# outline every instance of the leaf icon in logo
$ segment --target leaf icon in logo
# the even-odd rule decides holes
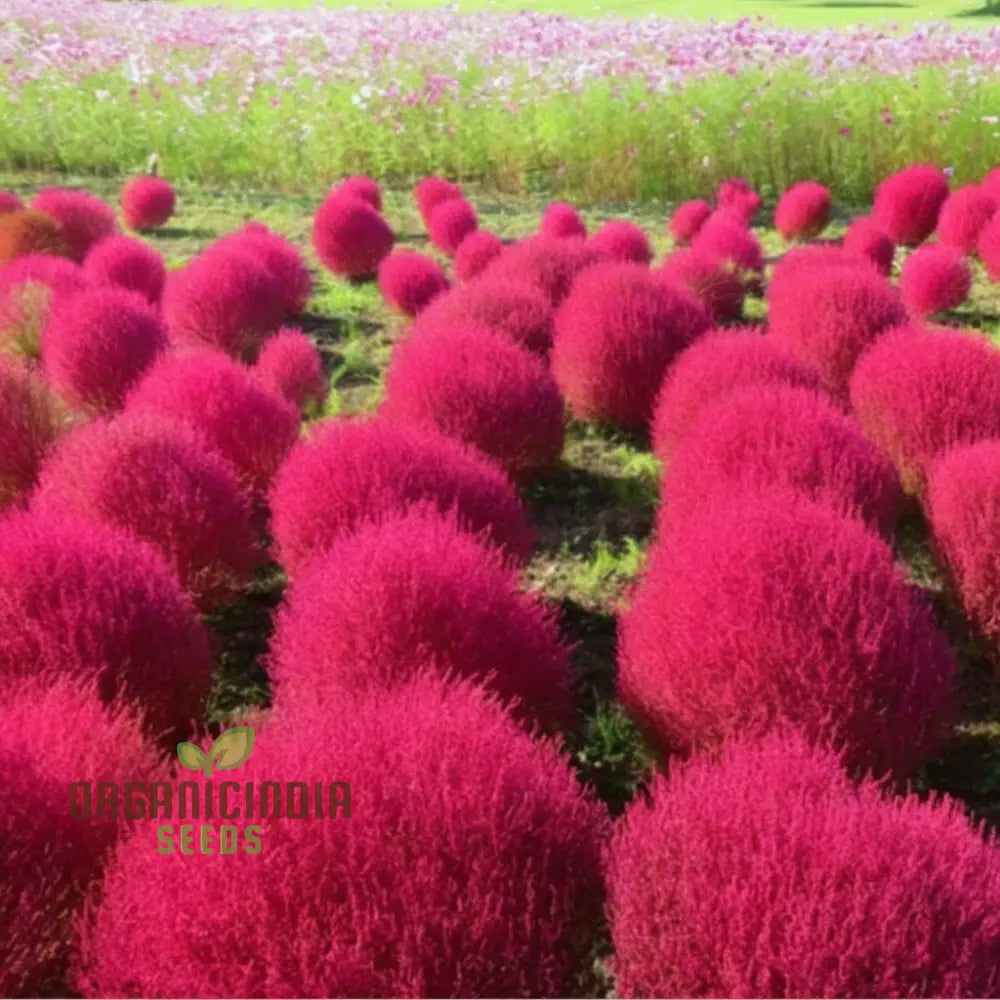
[[[188,769],[198,771],[203,769],[208,759],[203,751],[196,745],[189,742],[183,741],[178,743],[177,748],[177,753],[178,759],[182,766]]]
[[[220,770],[233,770],[245,763],[252,753],[255,733],[252,726],[243,725],[233,727],[223,732],[215,741],[209,751],[209,762],[206,768],[206,777],[210,775],[212,766]]]

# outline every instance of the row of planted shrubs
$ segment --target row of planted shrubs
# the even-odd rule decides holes
[[[610,923],[617,989],[625,995],[989,995],[998,989],[1000,853],[954,804],[892,794],[942,743],[951,714],[956,668],[943,628],[895,563],[890,541],[908,493],[923,505],[958,604],[987,638],[1000,639],[1000,354],[977,332],[919,325],[963,300],[941,276],[990,264],[991,185],[949,193],[943,173],[918,166],[884,182],[870,216],[852,223],[842,244],[792,249],[770,273],[751,224],[761,201],[744,182],[723,184],[716,205],[682,205],[669,224],[678,247],[654,270],[648,236],[630,222],[613,220],[591,236],[572,205],[550,205],[535,236],[510,244],[479,228],[475,211],[455,184],[429,177],[414,192],[432,244],[452,263],[398,249],[374,182],[353,177],[333,190],[314,217],[314,250],[324,267],[351,281],[375,277],[388,305],[414,320],[394,348],[377,417],[299,423],[321,406],[325,385],[317,349],[287,322],[306,306],[313,278],[300,250],[255,222],[217,241],[170,275],[148,244],[120,233],[113,210],[82,192],[49,191],[0,215],[0,497],[10,509],[0,522],[0,757],[5,789],[0,992],[105,995],[560,995],[591,991],[604,918]],[[535,537],[517,488],[547,474],[560,459],[566,407],[577,418],[648,429],[663,468],[663,499],[646,568],[620,619],[619,690],[666,772],[616,822],[578,782],[554,737],[574,725],[570,653],[552,609],[520,583]],[[331,824],[265,819],[261,856],[158,856],[149,828],[82,827],[65,814],[68,781],[172,779],[157,749],[200,738],[214,647],[200,614],[236,600],[266,558],[279,561],[289,580],[266,658],[274,697],[244,779],[352,782],[353,818]],[[774,221],[788,241],[816,239],[829,221],[829,194],[811,181],[785,193]],[[134,230],[164,224],[169,185],[144,177],[123,191],[123,220]],[[767,328],[739,325],[745,296],[767,295]],[[161,208],[140,214],[138,190]]]

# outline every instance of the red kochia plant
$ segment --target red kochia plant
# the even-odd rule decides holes
[[[460,245],[478,226],[478,219],[474,207],[462,197],[453,197],[438,202],[431,211],[427,224],[430,241],[438,249],[450,256],[454,256]]]
[[[955,308],[965,301],[972,287],[972,271],[964,255],[960,250],[941,244],[925,244],[909,255],[903,264],[899,284],[903,302],[912,314],[919,318],[926,318],[936,313]]]
[[[293,406],[254,379],[251,372],[221,353],[205,351],[179,356],[169,356],[160,361],[129,396],[126,410],[157,414],[189,426],[235,467],[245,488],[257,494],[265,493],[274,475],[298,437],[299,415]]]
[[[552,742],[533,739],[479,687],[426,677],[375,699],[352,699],[275,719],[257,730],[255,751],[239,772],[245,782],[348,782],[351,811],[322,819],[260,818],[263,853],[191,859],[178,851],[149,859],[155,830],[143,828],[117,852],[83,932],[78,987],[84,995],[301,996],[559,996],[569,994],[588,971],[600,932],[603,897],[600,860],[607,824],[605,809],[583,791],[569,763]]]
[[[574,205],[564,202],[555,202],[549,204],[543,212],[540,228],[540,234],[544,236],[562,238],[574,238],[587,239],[587,227]]]
[[[137,701],[151,734],[158,737],[187,731],[202,712],[212,669],[208,634],[164,559],[156,550],[123,530],[94,522],[39,513],[18,513],[0,520],[0,674],[5,688],[13,678],[62,674],[96,682],[101,698],[110,703],[119,696]]]
[[[422,311],[434,298],[448,290],[448,280],[440,266],[431,258],[416,251],[403,249],[395,251],[382,260],[378,270],[378,286],[384,300],[394,310],[411,317]]]
[[[140,294],[152,305],[159,304],[166,281],[166,268],[162,256],[153,248],[137,239],[118,235],[104,238],[94,245],[88,253],[82,271],[95,285],[114,285]]]
[[[516,561],[526,562],[534,545],[534,535],[515,491],[501,469],[473,449],[435,431],[382,420],[338,419],[326,421],[296,446],[278,474],[271,495],[273,532],[280,561],[293,577],[342,535],[355,530],[361,521],[398,514],[417,503],[443,511],[455,511],[462,529],[482,535]]]
[[[465,323],[418,331],[397,343],[385,377],[386,395],[379,412],[388,419],[435,428],[449,436],[473,446],[497,462],[515,482],[526,485],[547,472],[559,461],[564,441],[563,404],[555,380],[543,361],[512,342],[505,334],[486,327]]]
[[[669,254],[663,264],[654,274],[668,283],[688,291],[698,299],[714,323],[723,323],[739,319],[742,314],[745,291],[743,280],[723,262],[708,254],[691,249],[681,249]]]
[[[737,177],[721,181],[717,186],[716,199],[718,208],[732,212],[742,218],[748,224],[761,208],[762,200],[759,194],[745,179]]]
[[[47,214],[55,220],[66,244],[69,257],[78,263],[82,263],[91,247],[101,239],[119,232],[113,209],[102,200],[86,192],[54,187],[41,189],[29,205],[33,210]]]
[[[568,295],[578,275],[588,268],[608,260],[607,256],[584,241],[539,236],[520,241],[505,248],[501,255],[486,269],[483,276],[501,281],[532,284],[548,297],[553,307],[557,307]]]
[[[982,632],[996,641],[1000,641],[1000,437],[958,447],[946,453],[931,466],[926,505],[935,546],[949,571],[964,611]]]
[[[888,276],[892,269],[895,253],[895,245],[872,218],[866,216],[856,218],[850,223],[845,232],[843,240],[843,250],[847,255],[873,264],[882,275]]]
[[[779,488],[864,520],[872,528],[891,538],[902,502],[900,483],[891,462],[864,437],[859,424],[816,390],[765,381],[735,389],[703,409],[697,423],[673,454],[662,481],[664,504],[660,510],[660,530],[671,530],[707,502]]]
[[[264,386],[282,397],[298,409],[313,412],[321,410],[328,390],[328,383],[323,371],[321,356],[315,344],[300,328],[284,327],[265,342],[253,370],[256,377]]]
[[[325,199],[315,214],[312,233],[313,245],[320,262],[334,274],[351,279],[362,279],[374,276],[381,261],[391,252],[396,236],[387,222],[369,202],[353,195],[334,192]]]
[[[4,268],[17,258],[29,255],[48,254],[63,256],[67,254],[67,243],[57,222],[50,216],[41,212],[28,209],[0,213],[0,268]]]
[[[162,779],[154,752],[145,745],[134,710],[118,702],[105,709],[91,686],[68,678],[45,676],[4,684],[0,696],[0,781],[4,790],[4,807],[0,812],[0,841],[5,846],[0,859],[0,991],[5,996],[58,996],[70,993],[66,975],[72,937],[72,922],[91,880],[98,875],[106,856],[125,824],[123,819],[84,820],[71,817],[67,805],[67,790],[73,782],[114,782],[123,788],[126,782]]]
[[[139,176],[131,179],[125,183],[120,194],[120,203],[125,224],[130,229],[136,231],[145,231],[159,228],[165,225],[173,215],[176,204],[176,193],[172,185],[164,179],[156,176]]]
[[[462,198],[463,194],[460,186],[437,176],[428,176],[415,185],[413,193],[421,219],[427,228],[433,210],[439,203],[450,198]]]
[[[808,737],[843,749],[851,769],[911,773],[935,752],[950,710],[949,694],[956,670],[945,635],[936,626],[929,606],[896,566],[891,548],[863,525],[824,506],[778,494],[711,503],[659,540],[648,560],[646,571],[620,624],[619,687],[621,697],[661,754],[713,746],[737,734],[756,734],[785,722],[801,727]]]
[[[922,493],[931,461],[956,446],[1000,435],[1000,354],[979,331],[953,331],[904,328],[885,336],[861,358],[850,383],[850,399],[866,434],[892,459],[908,492]]]
[[[159,316],[141,295],[118,286],[89,288],[56,304],[43,329],[41,339],[42,358],[45,371],[52,384],[71,407],[87,413],[105,413],[121,408],[127,393],[167,348],[167,335]]]
[[[994,996],[1000,988],[1000,847],[949,798],[892,797],[869,779],[858,785],[848,779],[834,754],[809,747],[799,736],[789,733],[754,743],[730,743],[717,761],[703,755],[655,780],[648,799],[636,799],[619,825],[608,855],[607,880],[614,971],[621,996],[865,997],[878,996]]]
[[[331,189],[331,193],[344,194],[359,198],[367,202],[377,211],[382,212],[382,201],[380,188],[377,182],[368,176],[358,175],[353,175],[345,178]]]
[[[63,425],[63,416],[47,382],[17,361],[0,357],[0,508],[20,501],[34,486],[41,461],[60,435]]]
[[[812,181],[802,181],[792,185],[783,192],[776,206],[774,220],[776,229],[787,241],[811,239],[821,234],[829,223],[831,207],[831,197],[829,189],[825,185]]]
[[[712,208],[707,202],[699,200],[683,202],[677,207],[668,224],[668,231],[677,246],[688,246],[712,213]]]
[[[970,185],[960,188],[951,193],[942,207],[938,220],[937,231],[938,239],[943,245],[952,247],[966,255],[974,254],[981,231],[996,211],[997,201],[979,186]]]
[[[202,253],[168,276],[163,298],[163,313],[172,340],[180,347],[210,347],[219,349],[239,359],[250,361],[255,358],[265,338],[278,328],[286,315],[285,296],[279,280],[253,253],[229,246]]]
[[[547,354],[552,342],[554,314],[548,298],[532,284],[522,281],[507,281],[487,275],[436,299],[420,317],[417,328],[421,330],[432,330],[442,325],[469,324],[489,327],[505,334],[517,344],[541,355]]]
[[[24,204],[20,197],[8,190],[0,190],[0,214],[4,214],[20,210],[24,208]]]
[[[289,713],[336,698],[338,690],[382,692],[426,671],[478,680],[508,701],[517,701],[517,715],[552,726],[566,725],[572,713],[569,650],[560,639],[555,617],[537,596],[521,591],[516,572],[495,552],[436,512],[416,511],[381,524],[371,523],[342,538],[298,577],[277,614],[269,664],[279,710]]]
[[[551,358],[555,378],[575,415],[584,420],[598,420],[626,427],[642,427],[648,422],[657,392],[671,363],[695,338],[710,326],[709,317],[693,297],[653,277],[643,265],[612,263],[590,269],[582,274],[556,316],[556,329]]]
[[[754,235],[738,217],[727,211],[720,211],[713,214],[702,226],[692,241],[692,249],[704,256],[724,263],[747,280],[759,280],[764,268],[763,252],[760,243]]]
[[[937,227],[940,210],[949,196],[949,182],[943,171],[936,167],[924,164],[913,164],[883,180],[875,192],[872,217],[895,243],[906,246],[915,246],[929,237]]]
[[[0,350],[34,359],[40,356],[41,348],[40,339],[42,330],[54,304],[87,288],[90,283],[80,266],[65,258],[44,254],[30,254],[18,258],[0,270]]]
[[[997,211],[983,227],[978,238],[977,251],[990,280],[994,282],[1000,282],[1000,211]],[[2,224],[2,217],[0,217],[0,224]]]
[[[589,243],[592,248],[604,254],[611,260],[623,262],[633,262],[649,266],[652,259],[653,252],[647,236],[640,226],[626,220],[612,220],[605,223],[590,239]]]
[[[768,289],[769,315],[769,336],[815,367],[830,390],[841,395],[845,393],[852,370],[862,352],[887,330],[907,322],[907,312],[897,292],[888,281],[869,265],[861,262],[831,266],[817,261],[815,266],[807,263],[778,265]]]
[[[123,528],[156,547],[167,560],[187,594],[204,612],[237,599],[249,582],[260,555],[252,526],[249,500],[240,487],[234,469],[185,427],[147,414],[85,424],[63,440],[43,466],[32,504],[34,509],[92,519]]]
[[[714,330],[704,335],[682,353],[672,366],[658,394],[651,426],[653,452],[661,461],[669,462],[676,448],[692,431],[705,407],[745,386],[760,384],[784,384],[817,390],[821,383],[816,372],[796,359],[788,350],[761,336],[759,329]]]
[[[493,232],[485,230],[476,230],[462,240],[453,257],[453,275],[459,282],[469,282],[483,273],[490,263],[500,255],[504,247],[502,240]]]

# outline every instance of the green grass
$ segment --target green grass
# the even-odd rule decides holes
[[[559,608],[566,636],[574,645],[578,723],[567,735],[567,746],[580,773],[617,813],[647,775],[652,755],[615,700],[615,618],[641,568],[657,505],[659,469],[644,436],[573,422],[569,425],[562,465],[524,493],[540,541],[525,575],[525,585],[542,593]],[[912,517],[901,526],[896,545],[913,581],[924,590],[951,633],[961,667],[959,714],[951,738],[940,756],[921,773],[918,788],[947,790],[963,798],[980,815],[1000,826],[1000,689],[981,642],[968,633],[950,600],[927,544],[925,526]],[[321,349],[334,388],[327,413],[349,414],[371,411],[381,394],[381,377],[403,324],[385,310],[373,285],[349,286],[317,270],[317,290],[302,321]],[[285,581],[277,567],[269,567],[238,606],[209,620],[221,643],[209,716],[216,725],[268,700],[267,677],[261,663],[270,630],[270,615],[280,598]],[[180,189],[180,210],[169,227],[150,241],[177,265],[216,237],[256,217],[307,247],[315,198],[262,195],[246,191],[231,195],[187,184]],[[534,230],[544,200],[535,198],[479,197],[473,194],[485,225],[506,236],[520,236]],[[948,320],[997,332],[1000,295],[980,277],[971,302]],[[408,192],[388,192],[385,209],[406,244],[426,250]],[[652,235],[658,254],[668,249],[663,224],[669,205],[634,207],[628,214]],[[0,174],[0,186],[27,194],[53,177]],[[620,204],[585,212],[590,225],[625,212]],[[75,178],[104,197],[113,198],[116,186],[107,181]],[[771,230],[758,230],[768,252],[778,253],[782,242]]]

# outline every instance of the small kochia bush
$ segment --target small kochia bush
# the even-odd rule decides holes
[[[240,996],[567,996],[580,989],[600,933],[603,892],[600,863],[607,822],[603,808],[583,792],[568,762],[553,744],[532,738],[478,687],[426,678],[370,700],[321,706],[275,719],[257,732],[255,751],[239,773],[246,781],[347,782],[350,787],[350,814],[304,821],[271,817],[260,820],[263,852],[222,857],[150,856],[153,829],[142,829],[116,853],[83,933],[78,987],[85,995]]]
[[[4,214],[20,210],[25,207],[21,198],[11,191],[0,189],[0,214]]]
[[[332,193],[344,194],[359,198],[367,202],[377,211],[382,212],[382,200],[380,187],[376,181],[370,177],[362,175],[352,175],[342,180],[331,189]]]
[[[448,280],[440,265],[429,257],[414,250],[395,250],[381,261],[378,270],[378,287],[388,307],[406,316],[412,317],[424,310],[436,297],[448,290]]]
[[[120,194],[120,203],[125,224],[130,229],[136,231],[145,231],[159,228],[165,225],[173,215],[176,204],[176,193],[172,185],[162,178],[154,176],[140,176],[131,179],[125,183]]]
[[[157,780],[165,776],[153,751],[145,744],[135,710],[117,701],[105,708],[90,684],[65,677],[45,675],[4,683],[0,692],[0,781],[4,790],[0,824],[0,992],[4,997],[69,995],[70,988],[66,978],[73,936],[72,923],[89,885],[93,882],[126,822],[120,819],[74,819],[69,815],[67,789],[74,782],[114,782],[123,789],[126,782]]]
[[[804,181],[793,184],[783,192],[776,206],[774,219],[775,227],[786,241],[807,240],[819,236],[826,228],[829,222],[831,209],[831,193],[825,185],[812,181]]]
[[[328,195],[317,211],[314,219],[312,235],[314,249],[322,265],[338,276],[353,279],[369,278],[375,275],[381,261],[391,252],[395,239],[394,231],[371,203],[355,195],[334,192]]]
[[[949,696],[955,670],[945,635],[935,625],[930,608],[895,565],[891,548],[858,521],[848,519],[824,506],[783,495],[772,494],[711,503],[659,539],[620,626],[619,685],[622,698],[660,752],[690,752],[738,734],[755,734],[785,722],[801,726],[810,738],[843,748],[852,769],[911,773],[934,752],[950,710]]]
[[[478,228],[478,219],[475,209],[467,200],[461,197],[451,197],[443,200],[436,204],[430,213],[427,223],[428,233],[431,243],[438,249],[449,256],[454,256],[463,241]]]
[[[153,736],[161,737],[187,731],[202,712],[212,669],[208,634],[165,560],[155,549],[121,529],[91,521],[32,512],[12,514],[0,521],[0,676],[5,687],[14,678],[58,673],[95,682],[102,698],[109,703],[120,696],[136,701]]]
[[[31,210],[44,213],[54,219],[65,242],[68,256],[78,263],[82,263],[92,246],[100,240],[119,232],[113,209],[100,199],[84,191],[50,187],[40,190],[30,204]]]
[[[848,226],[845,232],[842,245],[845,253],[850,256],[873,264],[880,273],[887,277],[891,272],[895,255],[895,244],[871,217],[863,216],[854,219]]]
[[[329,384],[323,371],[322,359],[314,342],[300,329],[293,327],[283,327],[264,343],[253,370],[255,376],[263,385],[279,395],[300,410],[315,412],[323,407]]]
[[[571,716],[569,649],[561,642],[555,616],[538,597],[521,591],[517,574],[498,554],[458,527],[454,518],[418,510],[381,523],[369,523],[339,540],[297,578],[277,616],[269,663],[279,707],[291,711],[335,697],[338,691],[385,690],[425,671],[469,677],[488,686],[507,701],[517,700],[517,714],[553,726],[567,724]]]
[[[484,272],[489,265],[504,250],[504,244],[500,237],[490,231],[480,229],[470,234],[463,239],[455,253],[453,260],[453,275],[458,282],[469,282]]]
[[[5,267],[0,267],[0,351],[38,360],[41,352],[41,332],[56,303],[88,287],[91,283],[81,267],[66,258],[43,253],[20,256]]]
[[[527,484],[549,471],[559,461],[564,441],[563,402],[553,376],[542,360],[510,341],[505,334],[486,327],[465,323],[420,330],[396,343],[385,377],[386,394],[379,413],[392,420],[433,428],[474,447],[497,462],[516,483]]]
[[[428,176],[416,184],[413,191],[414,199],[425,227],[429,224],[430,216],[434,208],[440,203],[451,198],[459,198],[463,196],[460,186],[443,178],[435,176]]]
[[[508,283],[529,283],[547,295],[552,307],[558,307],[569,294],[578,275],[588,268],[608,260],[605,254],[584,241],[545,236],[539,236],[522,240],[505,248],[502,252],[484,272],[484,277]]]
[[[925,244],[909,255],[903,264],[899,284],[903,302],[912,315],[922,319],[943,311],[956,308],[966,300],[972,288],[973,276],[971,268],[961,250],[942,244]]]
[[[683,247],[689,246],[699,230],[712,214],[712,207],[706,201],[694,200],[683,203],[677,207],[668,224],[668,231],[673,238],[676,246]]]
[[[153,306],[160,303],[166,280],[166,268],[162,256],[152,247],[138,239],[119,235],[104,238],[91,248],[84,263],[83,272],[94,284],[121,287],[140,294]]]
[[[274,534],[279,560],[293,577],[312,559],[322,554],[333,542],[365,520],[399,514],[417,503],[445,512],[454,510],[463,529],[483,536],[517,562],[526,562],[534,545],[534,534],[512,485],[501,469],[476,450],[438,432],[380,419],[332,419],[318,426],[311,435],[298,443],[279,472],[271,494]]]
[[[32,504],[38,510],[96,520],[125,529],[153,545],[161,552],[196,605],[206,611],[236,599],[245,588],[260,557],[252,523],[249,499],[239,486],[235,470],[187,427],[145,413],[85,424],[63,440],[43,466]]]
[[[673,529],[705,503],[778,488],[828,506],[841,513],[861,518],[872,528],[891,539],[901,507],[902,492],[893,464],[865,438],[857,421],[840,410],[825,394],[786,384],[763,382],[736,389],[704,408],[695,426],[674,452],[663,477],[659,529]]]
[[[696,297],[714,323],[721,324],[737,320],[741,317],[746,289],[743,279],[723,262],[710,255],[691,249],[681,249],[670,254],[653,274],[669,284],[687,291]]]
[[[924,164],[913,164],[886,178],[878,187],[874,195],[873,218],[897,245],[915,246],[929,237],[937,227],[939,214],[950,193],[947,176],[937,167]]]
[[[542,235],[550,237],[586,239],[588,234],[587,227],[575,206],[566,202],[555,202],[549,204],[543,212],[539,231]]]
[[[833,753],[812,749],[799,737],[789,733],[759,742],[729,744],[718,761],[703,755],[655,780],[648,800],[636,800],[618,827],[608,855],[607,879],[614,971],[621,996],[862,997],[993,997],[1000,988],[1000,847],[946,797],[922,802],[917,796],[893,797],[873,782],[851,783]]]
[[[761,208],[762,202],[761,196],[744,178],[736,177],[718,182],[716,193],[716,202],[719,209],[730,212],[748,224]]]
[[[938,220],[937,235],[940,242],[957,250],[966,255],[973,255],[976,251],[980,233],[993,216],[997,207],[996,200],[981,187],[974,185],[968,185],[953,191],[943,205]]]
[[[627,220],[611,220],[603,225],[590,239],[589,245],[612,260],[622,262],[632,262],[649,266],[654,254],[648,238],[640,226]]]

